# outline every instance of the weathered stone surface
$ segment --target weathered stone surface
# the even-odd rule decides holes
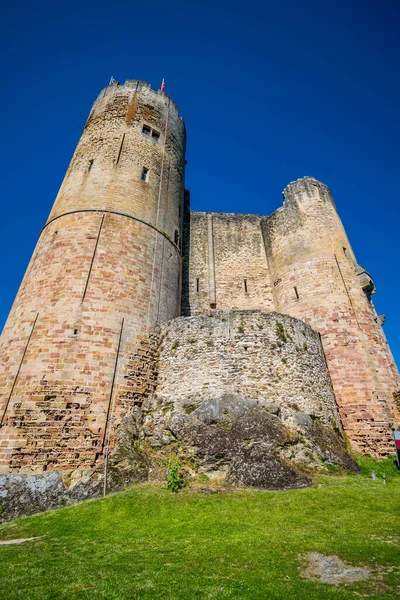
[[[319,579],[322,583],[326,583],[334,585],[349,584],[369,578],[371,574],[368,568],[354,567],[346,564],[336,555],[329,556],[315,552],[307,554],[308,565],[304,572],[305,576],[310,579]]]
[[[336,404],[319,336],[306,324],[289,316],[258,311],[216,311],[187,318],[180,318],[162,326],[160,330],[161,340],[156,393],[151,405],[152,414],[164,421],[169,409],[186,414],[196,409],[209,412],[211,418],[213,410],[219,412],[225,410],[222,406],[203,404],[208,400],[230,396],[232,405],[229,410],[240,411],[240,402],[234,399],[235,395],[258,402],[263,408],[279,416],[286,425],[296,426],[298,413],[308,414],[328,426],[340,427]]]
[[[60,471],[51,471],[53,472],[32,475],[18,474],[0,475],[0,504],[3,510],[0,514],[0,521],[9,521],[23,515],[29,515],[33,514],[97,496],[101,494],[102,486],[101,480],[90,472],[86,473],[86,478],[81,475],[79,483],[68,485]]]
[[[290,440],[290,434],[277,417],[254,405],[254,401],[248,401],[235,397],[234,401],[228,396],[205,402],[207,409],[203,411],[199,409],[191,415],[172,418],[171,429],[179,443],[179,453],[183,458],[190,457],[200,471],[212,477],[217,476],[235,485],[255,487],[265,489],[288,489],[308,485],[312,481],[285,463],[279,450],[279,446]],[[210,409],[216,415],[221,404],[225,407],[224,411],[210,419],[209,415]]]

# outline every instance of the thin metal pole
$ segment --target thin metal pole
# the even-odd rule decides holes
[[[0,428],[3,424],[4,418],[10,402],[16,383],[23,363],[29,344],[36,324],[39,314],[38,312],[33,324],[22,356],[12,387],[6,403],[0,423]]]
[[[102,217],[101,222],[98,233],[92,258],[90,266],[82,298],[81,303],[82,304],[85,298],[90,278],[94,261],[97,251],[99,241],[105,216],[103,213]]]
[[[107,477],[108,453],[111,434],[111,421],[109,428],[108,426],[110,411],[111,409],[111,419],[112,419],[114,403],[113,400],[113,395],[117,372],[118,370],[118,362],[122,338],[124,323],[124,317],[122,320],[119,338],[117,351],[111,387],[109,400],[106,419],[104,433],[102,443],[101,454],[105,450],[104,478],[103,495],[106,495]],[[108,437],[107,443],[105,446],[107,432],[108,428],[110,433]]]

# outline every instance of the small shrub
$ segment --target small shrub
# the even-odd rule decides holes
[[[178,348],[180,344],[179,341],[175,340],[177,341],[174,341],[171,347],[172,350],[174,350]]]
[[[305,343],[304,341],[303,346],[304,351],[307,351],[308,350],[308,346],[306,342]]]
[[[239,334],[242,334],[240,335],[244,334],[244,329],[242,325],[239,325],[238,330],[237,330]]]
[[[202,483],[206,483],[210,481],[210,478],[205,473],[201,473],[200,475],[199,473],[199,481]]]
[[[180,462],[178,458],[174,460],[170,459],[168,463],[167,474],[167,488],[176,494],[183,485],[183,476],[180,470]]]

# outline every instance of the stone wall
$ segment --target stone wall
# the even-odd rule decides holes
[[[261,226],[261,218],[256,215],[240,215],[212,213],[190,213],[190,226],[184,231],[185,241],[185,275],[184,280],[182,313],[186,315],[207,311],[211,308],[248,310],[257,309],[266,311],[273,310],[273,304],[270,279]]]
[[[339,425],[335,399],[318,334],[307,325],[299,320],[272,312],[227,310],[204,313],[193,317],[176,319],[161,327],[161,343],[159,359],[159,370],[156,395],[163,405],[182,412],[193,409],[204,400],[218,397],[225,393],[236,394],[256,401],[261,405],[277,412],[285,424],[294,425],[298,412],[310,415],[326,425]]]

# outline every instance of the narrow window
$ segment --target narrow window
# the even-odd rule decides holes
[[[299,296],[298,291],[296,286],[295,285],[294,290],[296,297],[296,299],[299,299]]]
[[[182,213],[181,209],[181,205],[179,205],[179,210],[178,211],[179,215],[179,219],[181,216],[181,211]]]
[[[78,331],[78,329],[74,329],[74,335],[77,335]]]
[[[89,159],[88,170],[89,171],[91,171],[93,164],[94,160],[92,158],[90,161]]]
[[[142,171],[141,180],[145,182],[148,182],[148,169],[144,167],[143,167]]]
[[[199,278],[197,278],[196,281],[196,292],[199,292]]]
[[[246,279],[243,280],[244,284],[244,290],[246,294],[248,292],[247,281]]]
[[[153,130],[152,133],[152,138],[157,142],[159,141],[160,135],[157,131]]]
[[[347,248],[346,247],[342,247],[344,255],[345,255],[346,258],[347,256]]]
[[[148,136],[152,135],[151,134],[151,128],[145,125],[143,125],[142,133]]]

